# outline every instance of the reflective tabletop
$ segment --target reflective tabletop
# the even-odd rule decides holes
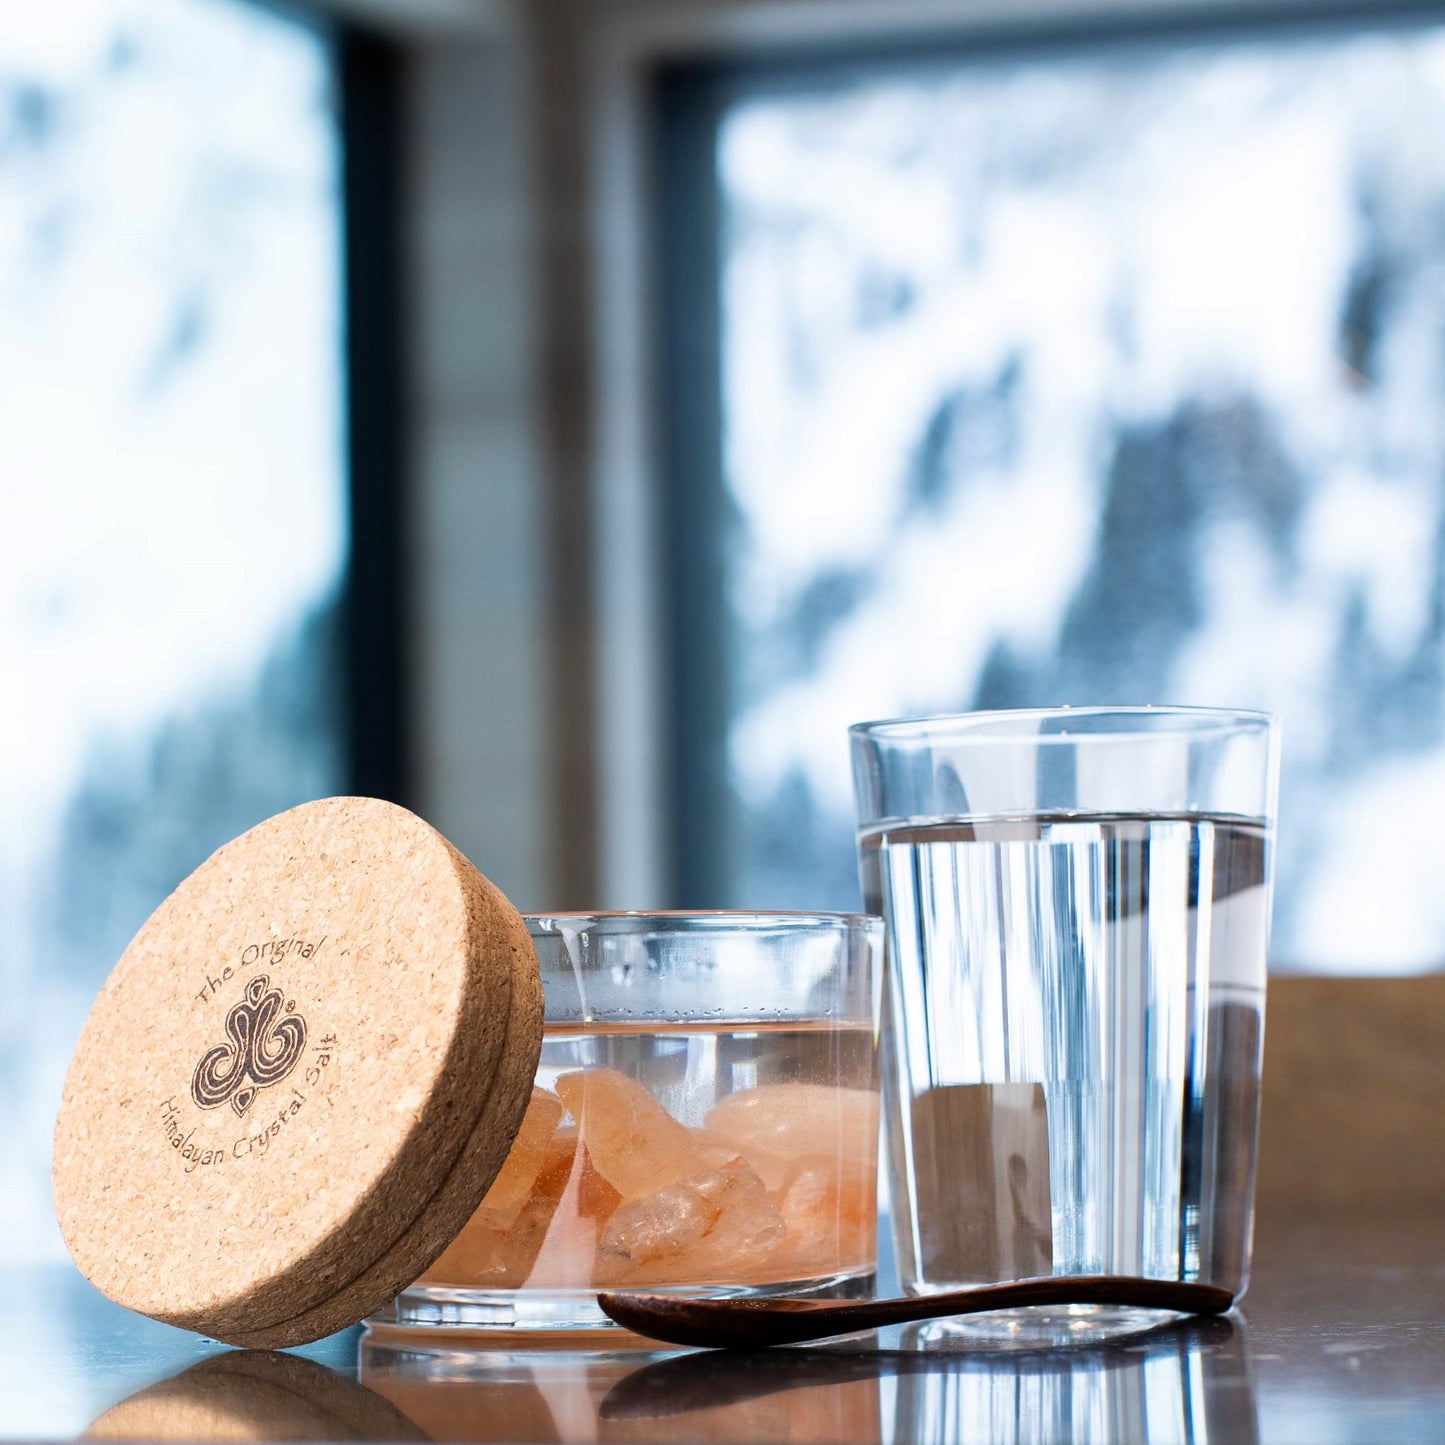
[[[965,1342],[934,1326],[911,1326],[831,1343],[744,1355],[640,1349],[440,1348],[422,1338],[351,1330],[301,1350],[279,1354],[233,1350],[129,1314],[95,1294],[66,1264],[3,1270],[6,1308],[0,1320],[0,1437],[20,1438],[579,1441],[1142,1441],[1445,1441],[1445,1220],[1376,1216],[1260,1225],[1252,1284],[1240,1310],[1219,1320],[1177,1320],[1103,1343],[1049,1350],[1010,1348],[1007,1338]]]

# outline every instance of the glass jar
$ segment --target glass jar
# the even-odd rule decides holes
[[[531,1102],[507,1161],[470,1222],[430,1269],[371,1323],[468,1331],[571,1331],[614,1328],[595,1304],[599,1289],[638,1289],[719,1295],[843,1295],[871,1290],[876,1264],[877,1049],[882,923],[871,917],[839,914],[704,912],[534,915],[527,920],[539,957],[546,1003],[544,1039]]]

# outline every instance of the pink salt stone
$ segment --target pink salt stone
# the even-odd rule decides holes
[[[545,1144],[542,1162],[520,1210],[497,1210],[484,1203],[419,1282],[429,1285],[514,1288],[523,1284],[532,1270],[562,1196],[572,1176],[577,1147],[576,1129],[559,1129]]]
[[[871,1166],[875,1165],[878,1131],[878,1095],[875,1091],[790,1082],[737,1091],[723,1098],[705,1117],[706,1133],[741,1152],[751,1163],[755,1155],[796,1158],[806,1155],[824,1155],[855,1160]]]
[[[856,1161],[821,1155],[797,1159],[773,1197],[787,1230],[787,1241],[770,1262],[780,1278],[802,1278],[872,1266],[876,1258],[876,1185],[874,1168]]]
[[[585,1288],[593,1283],[594,1256],[602,1226],[621,1201],[620,1196],[595,1169],[585,1146],[576,1150],[569,1179],[553,1213],[544,1238],[525,1283],[526,1287]]]
[[[482,1202],[482,1207],[493,1210],[504,1224],[509,1212],[513,1217],[525,1204],[542,1169],[553,1134],[565,1110],[560,1099],[548,1091],[534,1087],[522,1124],[504,1163]]]
[[[757,1176],[739,1159],[723,1167],[667,1186],[648,1196],[620,1204],[605,1227],[598,1246],[596,1275],[599,1285],[730,1282],[766,1271],[766,1259],[787,1235],[783,1220]]]
[[[642,1084],[617,1070],[602,1068],[564,1074],[556,1080],[557,1092],[580,1128],[589,1156],[596,1170],[626,1200],[640,1199],[681,1180],[718,1168],[737,1156],[737,1150],[707,1139],[703,1132],[689,1129],[671,1116]]]

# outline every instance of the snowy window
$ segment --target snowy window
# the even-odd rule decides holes
[[[1005,55],[746,91],[723,106],[715,146],[720,211],[722,478],[729,512],[722,631],[727,689],[725,816],[707,822],[726,843],[715,902],[856,907],[845,725],[868,718],[989,706],[1164,702],[1267,708],[1283,717],[1284,759],[1274,960],[1281,968],[1414,970],[1445,964],[1445,902],[1433,843],[1445,800],[1445,153],[1445,25],[1217,38]]]
[[[0,704],[0,991],[0,1104],[10,1137],[0,1156],[0,1256],[58,1252],[45,1186],[51,1127],[68,1050],[93,995],[129,938],[168,890],[220,843],[273,811],[344,787],[346,772],[336,604],[347,554],[339,159],[329,47],[311,29],[239,0],[67,0],[66,5],[0,5]]]

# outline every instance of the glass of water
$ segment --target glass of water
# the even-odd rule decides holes
[[[983,713],[860,724],[850,730],[865,906],[885,917],[889,977],[883,1065],[889,1172],[901,1282],[913,1294],[1046,1274],[1111,1274],[1206,1282],[1242,1293],[1248,1278],[1278,755],[1277,727],[1267,715],[1206,708],[1086,708]],[[966,1329],[1042,1330],[1055,1339],[1121,1324],[1118,1312],[1085,1309],[971,1322]]]

